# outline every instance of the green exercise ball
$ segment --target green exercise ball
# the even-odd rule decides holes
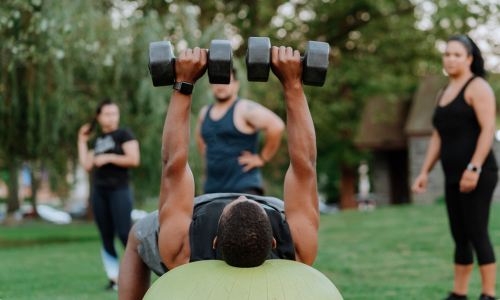
[[[251,268],[238,268],[229,266],[224,261],[208,260],[186,264],[166,273],[155,282],[145,295],[144,300],[237,300],[241,299],[250,300],[262,300],[266,299],[281,300],[304,299],[316,300],[320,299],[331,300],[343,300],[338,290],[327,277],[313,268],[304,264],[288,260],[269,260],[259,267]]]

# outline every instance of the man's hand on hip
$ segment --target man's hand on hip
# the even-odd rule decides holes
[[[264,160],[260,156],[256,154],[252,154],[251,152],[247,151],[241,151],[242,155],[238,159],[239,164],[241,165],[245,165],[243,168],[243,172],[247,172],[252,169],[257,167],[261,167],[265,164]]]

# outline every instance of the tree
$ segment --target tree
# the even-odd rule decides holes
[[[498,12],[498,5],[469,0],[452,1],[440,0],[304,0],[234,1],[201,1],[143,0],[131,1],[7,0],[0,4],[0,134],[0,167],[14,174],[24,160],[37,168],[45,167],[49,170],[52,188],[64,197],[70,185],[66,180],[66,174],[76,169],[76,134],[81,125],[90,121],[97,103],[104,98],[112,98],[120,105],[122,124],[132,128],[138,137],[141,153],[141,166],[132,170],[132,182],[136,198],[140,200],[159,195],[161,133],[171,91],[168,87],[156,88],[152,86],[147,67],[148,43],[160,40],[171,40],[177,54],[182,49],[195,46],[208,47],[211,39],[231,39],[234,45],[235,67],[240,71],[241,95],[264,104],[285,119],[284,99],[276,78],[271,75],[269,83],[249,83],[244,80],[244,60],[248,36],[269,36],[273,45],[293,46],[303,52],[308,40],[324,41],[330,43],[330,67],[325,87],[305,87],[317,132],[320,191],[331,201],[338,200],[342,173],[352,174],[352,167],[368,155],[354,148],[353,141],[364,105],[373,95],[395,102],[411,97],[421,75],[441,72],[440,53],[436,47],[441,47],[446,39],[455,32],[467,33],[479,26],[490,24]],[[263,169],[269,195],[281,197],[283,178],[289,162],[285,142],[275,158]],[[193,128],[196,113],[203,106],[213,101],[206,75],[197,85],[193,100]],[[203,161],[197,152],[193,141],[189,157],[199,192],[203,178]],[[8,209],[13,211],[15,199]]]

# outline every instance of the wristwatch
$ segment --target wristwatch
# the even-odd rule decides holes
[[[175,82],[173,85],[173,89],[179,90],[179,92],[186,95],[190,95],[193,93],[194,89],[194,84],[188,82],[182,81],[180,82]]]
[[[467,166],[467,169],[477,172],[479,174],[481,173],[482,169],[481,167],[476,167],[471,163],[470,162]]]

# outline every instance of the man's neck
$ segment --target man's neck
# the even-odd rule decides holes
[[[220,101],[216,100],[214,106],[215,107],[220,108],[222,109],[227,108],[233,105],[233,104],[236,100],[238,98],[237,95],[233,95],[231,98],[225,101]]]

